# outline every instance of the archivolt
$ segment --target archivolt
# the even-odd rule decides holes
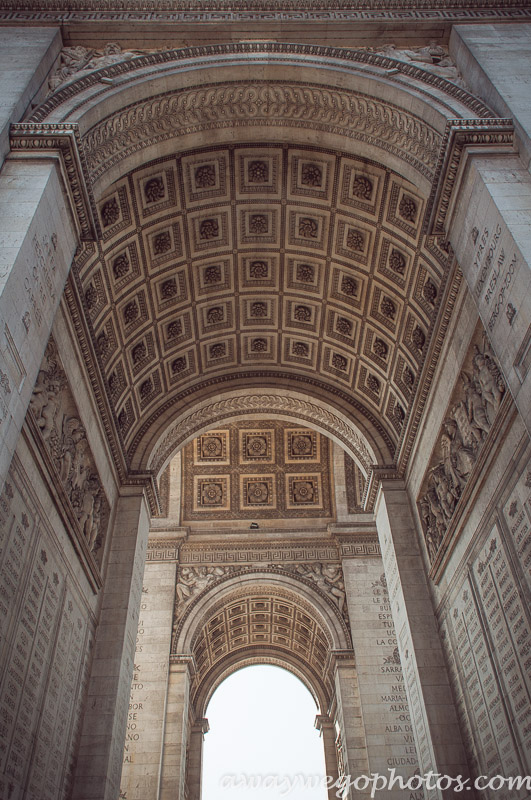
[[[338,412],[322,404],[318,404],[294,393],[283,393],[251,394],[242,392],[237,395],[199,405],[190,412],[186,412],[177,420],[171,426],[157,442],[148,461],[148,468],[156,474],[160,473],[175,452],[202,432],[226,420],[251,415],[277,415],[287,419],[295,420],[300,424],[308,424],[337,441],[348,451],[367,476],[373,465],[380,461],[381,455],[377,453],[361,430],[349,419]]]
[[[187,654],[193,655],[196,668],[192,697],[196,714],[203,715],[209,698],[224,677],[243,666],[253,663],[274,663],[293,672],[305,683],[322,709],[327,708],[333,695],[330,654],[334,652],[352,653],[348,631],[328,599],[312,586],[306,586],[305,582],[272,569],[244,574],[234,574],[209,588],[193,603],[175,636],[172,648],[175,659]]]

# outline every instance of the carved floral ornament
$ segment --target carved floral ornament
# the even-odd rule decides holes
[[[488,343],[485,339],[482,345],[474,344],[470,361],[471,369],[463,370],[439,434],[436,452],[430,463],[423,491],[418,500],[418,507],[430,562],[435,562],[459,501],[467,486],[472,471],[495,420],[506,390],[502,375]]]
[[[302,423],[308,422],[322,428],[324,432],[342,441],[355,455],[364,470],[369,473],[372,465],[378,460],[361,433],[350,424],[329,410],[307,400],[283,395],[269,394],[247,395],[232,397],[199,407],[170,427],[158,445],[149,461],[149,468],[157,474],[177,449],[197,435],[206,426],[210,426],[215,420],[220,420],[246,413],[268,415],[272,413],[284,415],[297,419]]]

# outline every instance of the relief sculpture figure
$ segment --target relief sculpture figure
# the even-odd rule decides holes
[[[486,340],[482,350],[474,344],[472,360],[472,375],[463,369],[460,377],[461,383],[460,396],[455,399],[444,421],[439,435],[438,448],[440,455],[433,460],[429,470],[425,493],[419,497],[418,506],[430,562],[435,559],[460,498],[465,488],[482,446],[488,435],[504,396],[505,386],[501,373]]]
[[[77,414],[77,410],[63,370],[59,363],[55,345],[50,339],[34,389],[30,405],[35,421],[57,471],[58,476],[78,521],[79,527],[91,552],[95,555],[100,550],[103,540],[103,527],[106,521],[104,492],[97,474],[85,429]]]

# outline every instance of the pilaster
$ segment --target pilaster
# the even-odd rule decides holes
[[[187,752],[190,733],[189,718],[190,686],[194,669],[193,656],[172,656],[169,674],[168,689],[163,747],[163,754],[159,800],[186,800],[186,768]]]
[[[356,655],[357,673],[366,743],[369,772],[387,776],[391,768],[406,781],[415,774],[418,763],[402,669],[398,651],[395,627],[382,562],[379,557],[343,558],[342,562],[354,651]],[[410,790],[402,790],[397,783],[394,788],[385,791],[387,800],[410,800]]]
[[[423,562],[420,551],[407,495],[402,481],[383,479],[376,502],[376,519],[389,595],[389,601],[397,635],[397,645],[402,667],[417,752],[420,774],[424,775],[431,771],[447,776],[468,776],[468,768],[460,731]],[[430,800],[438,800],[455,796],[451,790],[424,788],[425,797]]]
[[[106,571],[104,592],[97,635],[73,792],[72,800],[114,800],[118,795],[135,652],[149,520],[147,504],[143,492],[136,487],[122,494],[117,503],[110,555]]]
[[[167,699],[172,625],[177,562],[147,562],[145,567],[135,651],[133,679],[131,683],[129,706],[120,788],[121,792],[127,795],[128,800],[158,800],[165,712]]]

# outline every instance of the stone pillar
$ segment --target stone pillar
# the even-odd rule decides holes
[[[23,27],[8,27],[0,29],[0,73],[2,77],[2,97],[0,101],[0,166],[9,149],[9,128],[10,124],[21,120],[32,101],[39,102],[44,99],[47,89],[46,78],[60,52],[62,45],[61,36],[58,28],[37,28],[27,26]]]
[[[148,534],[149,510],[142,491],[137,486],[124,489],[117,503],[109,561],[106,568],[104,592],[96,638],[90,681],[73,790],[72,800],[115,800],[118,796],[132,676]]]
[[[334,722],[330,719],[328,715],[317,715],[315,721],[315,726],[320,732],[323,742],[326,776],[332,779],[330,787],[328,790],[328,796],[329,800],[336,800],[337,796],[337,789],[334,783],[338,778],[338,769],[336,745],[336,732]]]
[[[135,651],[133,680],[131,684],[120,790],[127,795],[127,800],[158,800],[164,729],[163,725],[167,694],[177,562],[148,561],[145,566]]]
[[[387,776],[392,768],[406,780],[413,776],[418,764],[402,669],[398,652],[395,625],[391,611],[382,561],[379,556],[343,558],[342,564],[353,644],[356,660],[357,674],[366,740],[369,771]],[[411,796],[423,796],[397,786],[385,791],[385,797],[389,800],[410,800]]]
[[[340,749],[342,756],[343,763],[338,763],[339,772],[353,777],[361,775],[367,775],[369,766],[367,754],[366,738],[362,715],[356,667],[353,651],[332,651],[331,655],[333,672],[335,680],[335,691],[336,705],[334,717],[337,723],[336,734],[336,741],[339,734],[341,744]],[[368,797],[369,793],[359,792],[355,795],[361,798]],[[337,761],[342,761],[339,752]]]
[[[3,485],[13,456],[65,282],[77,244],[77,233],[65,199],[57,161],[52,158],[11,158],[4,163],[0,174],[0,490]]]
[[[185,800],[185,790],[187,751],[189,736],[189,701],[191,677],[194,671],[193,656],[172,656],[169,675],[162,762],[159,800]]]
[[[201,718],[191,725],[186,779],[187,783],[187,800],[201,800],[202,759],[204,736],[209,730],[208,720],[205,718]]]
[[[531,175],[516,156],[474,156],[470,157],[463,179],[449,229],[449,237],[502,372],[529,433],[531,431]]]
[[[469,776],[467,763],[428,585],[408,498],[402,481],[383,479],[376,502],[375,513],[391,607],[415,740],[420,773],[424,775],[431,771],[450,776]],[[449,790],[434,789],[430,791],[425,789],[425,797],[431,800],[460,796]]]

